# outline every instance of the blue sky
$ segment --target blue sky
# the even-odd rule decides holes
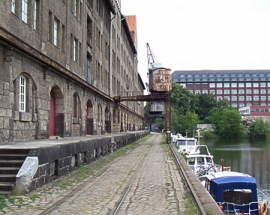
[[[177,70],[232,69],[270,69],[270,0],[164,0],[122,0],[122,14],[127,15],[136,15],[137,19],[138,52],[139,62],[138,69],[145,83],[147,80],[147,71],[148,67],[146,43],[149,43],[151,49],[159,63],[173,71]]]

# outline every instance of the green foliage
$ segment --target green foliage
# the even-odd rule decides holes
[[[197,128],[197,125],[199,121],[198,118],[197,114],[193,113],[194,112],[187,111],[185,115],[177,115],[177,111],[174,109],[172,113],[172,126],[174,129],[175,130],[180,133],[185,134],[186,130],[188,130],[190,134],[192,130]]]
[[[203,139],[217,139],[218,137],[218,136],[209,130],[201,132],[201,134],[203,137]]]
[[[250,124],[249,129],[250,134],[254,135],[255,138],[266,138],[268,137],[270,133],[269,124],[268,122],[264,122],[263,119],[259,118],[256,118],[258,119],[254,119],[256,120]]]
[[[175,108],[176,108],[178,113],[180,114],[184,114],[189,110],[194,109],[192,100],[193,102],[194,95],[190,93],[187,89],[182,86],[178,84],[173,82],[172,85],[172,90],[170,91],[171,99],[171,105]]]
[[[241,117],[240,113],[236,110],[232,108],[228,107],[224,108],[216,108],[210,111],[210,115],[207,117],[207,121],[208,121],[213,125],[214,133],[218,134],[219,136],[228,138],[232,138],[236,137],[240,135],[243,129],[243,126],[241,122]]]
[[[2,195],[0,195],[0,211],[3,211],[1,210],[7,206],[6,201],[6,196]]]
[[[217,100],[215,98],[213,94],[208,95],[206,94],[197,94],[195,95],[197,99],[196,100],[196,112],[201,120],[203,120],[209,113],[213,108],[217,107]]]

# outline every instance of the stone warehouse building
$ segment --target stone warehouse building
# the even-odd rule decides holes
[[[131,35],[126,17],[122,15],[120,2],[116,0],[26,0],[0,0],[0,7],[0,107],[0,142],[23,141],[37,139],[44,139],[54,136],[67,137],[71,136],[92,135],[142,129],[143,121],[143,102],[129,102],[115,103],[113,97],[121,95],[143,95],[144,85],[137,70],[136,29],[136,18],[131,18],[133,29]]]

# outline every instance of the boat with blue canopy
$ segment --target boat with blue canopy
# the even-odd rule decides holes
[[[258,199],[258,192],[256,183],[256,179],[249,175],[243,173],[235,172],[223,171],[225,172],[212,172],[204,176],[200,177],[200,179],[207,190],[213,198],[217,203],[222,211],[226,214],[231,215],[266,215],[268,212],[268,201],[267,196],[262,193],[263,195],[261,200]]]

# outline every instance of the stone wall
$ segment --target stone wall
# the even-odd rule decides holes
[[[68,174],[73,171],[78,169],[80,166],[88,164],[99,158],[100,156],[104,156],[117,150],[143,137],[149,133],[149,131],[142,131],[142,132],[126,134],[122,134],[111,136],[105,136],[101,138],[90,139],[86,140],[79,140],[75,142],[71,142],[63,144],[59,144],[46,147],[42,147],[35,149],[31,149],[28,155],[28,158],[36,158],[32,160],[37,160],[38,164],[34,176],[29,176],[21,175],[16,181],[16,185],[15,189],[20,187],[20,191],[28,192],[44,185],[60,177]],[[24,184],[25,182],[21,178],[31,178],[31,179],[29,184]],[[19,172],[23,172],[27,173],[29,171],[21,169]],[[36,166],[29,164],[27,166],[23,165],[24,169],[28,166]],[[27,159],[29,163],[29,159]]]

